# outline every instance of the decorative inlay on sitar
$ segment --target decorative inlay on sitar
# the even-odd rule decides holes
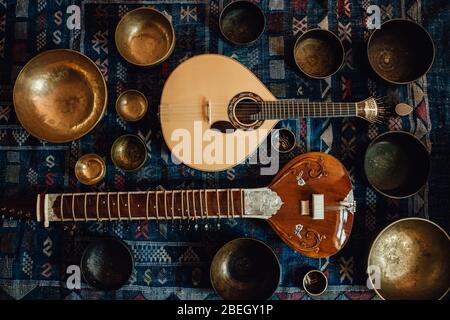
[[[312,152],[298,156],[286,164],[267,187],[247,189],[207,189],[160,191],[42,194],[37,197],[36,218],[47,226],[53,222],[133,220],[187,220],[241,218],[254,218],[265,219],[286,244],[302,254],[315,258],[333,255],[343,247],[351,232],[355,210],[351,181],[343,165],[335,158],[327,154],[316,152]]]

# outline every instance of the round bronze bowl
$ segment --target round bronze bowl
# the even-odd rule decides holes
[[[134,268],[134,260],[132,252],[129,248],[123,241],[113,238],[103,238],[95,241],[89,244],[82,255],[81,262],[81,271],[84,279],[89,285],[99,290],[106,291],[110,291],[117,290],[127,283],[131,275]]]
[[[135,90],[127,90],[121,94],[117,99],[116,104],[116,110],[119,116],[126,121],[137,121],[143,118],[148,108],[148,103],[147,99],[144,94],[139,91]]]
[[[210,276],[212,285],[217,294],[226,300],[262,300],[269,299],[275,291],[279,283],[281,274],[279,261],[271,248],[264,243],[258,240],[247,238],[238,238],[227,243],[217,252],[212,261],[210,272]]]
[[[434,60],[435,52],[433,41],[427,31],[421,26],[413,21],[402,19],[393,19],[382,24],[380,29],[375,30],[371,35],[367,43],[368,59],[371,67],[379,77],[388,82],[395,84],[405,84],[416,80],[426,74],[431,67]]]
[[[420,140],[410,133],[402,131],[394,131],[381,134],[372,141],[366,151],[364,161],[364,170],[369,183],[372,187],[385,196],[393,198],[405,198],[413,195],[419,191],[426,183],[428,178],[430,163],[429,153],[424,145]]]
[[[134,65],[147,67],[156,65],[167,59],[173,51],[175,46],[175,33],[172,23],[166,15],[154,9],[146,7],[142,7],[131,11],[124,15],[118,24],[115,33],[115,38],[116,46],[120,55],[126,60]]]
[[[257,40],[263,33],[265,26],[265,17],[260,7],[252,2],[248,1],[240,0],[229,3],[221,12],[219,19],[219,29],[224,38],[230,42],[237,45],[247,45]]]
[[[135,135],[130,134],[126,134],[121,136],[115,140],[112,146],[111,151],[111,158],[115,166],[125,171],[133,171],[139,169],[145,162],[147,158],[147,149],[145,144],[142,139]]]
[[[106,173],[106,165],[103,159],[99,155],[92,153],[84,155],[78,159],[75,165],[75,175],[79,181],[83,184],[88,185],[93,185],[101,181],[104,177]]]
[[[43,52],[30,60],[20,72],[14,85],[13,98],[16,114],[23,127],[32,135],[40,139],[56,143],[63,143],[78,139],[86,134],[95,127],[102,117],[105,111],[107,102],[107,87],[102,74],[94,62],[84,55],[76,51],[65,49],[56,49]]]
[[[327,30],[321,29],[312,29],[302,34],[296,41],[294,47],[294,59],[298,68],[306,75],[315,79],[323,79],[331,76],[341,69],[344,62],[345,54],[343,44],[335,34]]]
[[[368,266],[373,270],[377,270],[369,278],[377,293],[382,299],[393,300],[439,299],[445,296],[449,290],[450,280],[450,253],[449,249],[450,239],[447,233],[439,226],[431,221],[419,218],[406,218],[396,221],[388,226],[377,236],[370,249],[368,260]],[[379,273],[379,289],[376,288],[377,281],[375,277]]]

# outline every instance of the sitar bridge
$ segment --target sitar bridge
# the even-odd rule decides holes
[[[300,214],[304,216],[310,216],[312,212],[312,219],[317,220],[323,220],[324,218],[324,213],[325,209],[324,202],[324,195],[322,194],[312,194],[311,197],[311,201],[307,200],[301,200],[300,203]]]

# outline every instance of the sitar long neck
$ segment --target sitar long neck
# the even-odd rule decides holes
[[[133,220],[190,220],[216,218],[235,218],[239,217],[258,218],[267,218],[276,213],[281,205],[281,200],[274,192],[267,188],[260,188],[256,189],[208,189],[125,192],[73,193],[51,194],[39,195],[37,202],[37,221],[43,221],[47,227],[51,221],[59,222]],[[270,208],[262,208],[260,199],[269,196]]]
[[[317,102],[307,102],[299,100],[278,100],[276,101],[265,101],[260,104],[260,110],[258,113],[251,116],[251,120],[289,119],[308,118],[321,118],[357,116],[357,103],[353,103]]]

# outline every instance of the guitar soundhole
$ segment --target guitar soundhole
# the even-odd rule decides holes
[[[238,122],[239,122],[245,126],[253,126],[259,120],[256,118],[259,113],[261,109],[259,105],[256,101],[249,99],[241,99],[236,105],[234,111],[235,116]]]

